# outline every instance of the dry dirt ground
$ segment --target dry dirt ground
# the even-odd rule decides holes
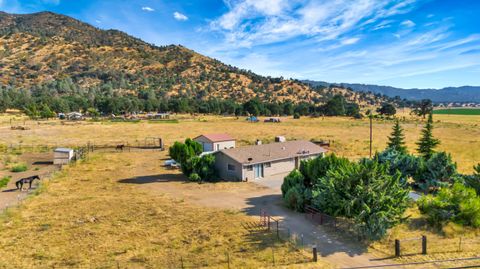
[[[382,261],[377,261],[375,257],[367,253],[367,249],[356,244],[348,243],[334,234],[326,231],[321,227],[316,226],[305,219],[303,215],[292,211],[285,208],[282,203],[281,193],[278,182],[283,180],[283,176],[266,179],[270,182],[225,182],[196,184],[198,183],[188,183],[187,178],[181,174],[179,170],[174,170],[163,168],[161,173],[127,179],[121,182],[135,184],[148,191],[159,196],[166,195],[195,205],[240,211],[259,218],[262,210],[280,220],[280,227],[283,235],[287,238],[286,231],[293,237],[297,237],[300,244],[307,248],[316,245],[321,257],[333,265],[342,268],[365,266],[378,266],[386,263]],[[299,240],[303,237],[303,243]]]
[[[23,200],[26,196],[37,188],[39,182],[35,181],[30,190],[26,191],[20,191],[16,189],[15,182],[22,178],[38,175],[42,179],[48,178],[54,172],[59,168],[53,165],[53,153],[24,153],[17,158],[23,163],[27,163],[28,170],[24,172],[13,173],[6,169],[0,171],[0,178],[7,176],[11,176],[11,180],[9,181],[8,185],[0,190],[0,211],[3,211],[5,208],[16,205],[19,201]],[[25,188],[29,186],[24,186]]]

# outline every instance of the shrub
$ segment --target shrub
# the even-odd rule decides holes
[[[192,174],[197,174],[200,180],[203,181],[212,181],[216,180],[217,176],[216,177],[215,162],[215,156],[211,154],[208,154],[201,157],[194,157],[189,160],[191,167]]]
[[[474,189],[467,187],[460,183],[456,183],[451,187],[441,189],[436,196],[431,195],[423,196],[418,202],[419,209],[422,213],[427,215],[427,218],[432,225],[440,227],[452,222],[463,225],[476,227],[476,228],[480,227],[480,198],[476,193]]]
[[[301,117],[299,113],[294,113],[293,118],[296,119],[300,119],[300,117]]]
[[[451,155],[444,152],[438,152],[440,153],[435,153],[427,160],[423,164],[419,165],[417,174],[415,177],[415,181],[419,188],[426,192],[435,191],[442,187],[446,187],[450,185],[454,180],[457,175],[457,168],[456,164],[452,160]]]
[[[285,198],[288,191],[292,188],[298,185],[303,186],[304,184],[304,177],[301,172],[295,169],[291,172],[285,177],[281,187],[282,195]]]
[[[408,195],[409,191],[401,182],[401,177],[400,173],[390,174],[390,169],[388,164],[380,164],[373,160],[363,160],[359,163],[354,163],[333,169],[327,171],[326,175],[318,180],[314,186],[313,193],[313,204],[322,211],[330,215],[349,218],[355,221],[356,229],[359,234],[370,239],[378,239],[385,235],[388,228],[392,227],[402,219],[403,214],[408,206]]]
[[[15,173],[19,172],[23,172],[28,170],[28,168],[26,164],[18,164],[14,166],[10,169],[11,172],[15,172]]]
[[[303,188],[299,185],[295,185],[286,192],[285,197],[286,206],[291,209],[300,212],[302,212],[304,209]]]
[[[477,195],[480,195],[480,164],[476,164],[478,165],[474,166],[474,174],[470,175],[464,176],[464,181],[465,185],[476,190]]]
[[[200,176],[196,173],[191,173],[189,177],[190,181],[196,182],[200,182],[201,180]]]
[[[7,186],[7,185],[11,179],[11,177],[10,176],[7,176],[3,177],[0,181],[0,188],[2,188],[6,186]]]
[[[313,186],[318,179],[325,176],[329,170],[338,169],[336,168],[348,166],[350,163],[349,159],[337,157],[335,154],[330,154],[324,157],[318,157],[312,160],[304,161],[301,162],[300,169],[301,173],[305,176],[305,181],[304,185],[307,187]]]

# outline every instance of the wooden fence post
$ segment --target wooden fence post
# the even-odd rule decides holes
[[[460,237],[459,240],[459,252],[463,251],[462,250],[461,246],[462,244],[462,237]]]
[[[312,249],[313,255],[313,262],[317,262],[318,259],[317,254],[317,248],[315,244]]]
[[[280,239],[279,228],[279,222],[277,219],[276,224],[277,238],[278,239]]]
[[[427,255],[427,237],[424,235],[422,235],[422,253],[423,255]]]
[[[275,258],[274,249],[272,246],[272,258],[273,266],[275,266]]]
[[[230,269],[230,259],[228,251],[226,254],[227,258],[227,268]]]
[[[400,249],[400,240],[396,239],[395,240],[395,257],[400,257],[401,254]]]
[[[268,216],[268,226],[267,230],[270,231],[270,216]]]

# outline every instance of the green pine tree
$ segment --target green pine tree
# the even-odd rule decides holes
[[[396,120],[395,124],[393,127],[393,129],[390,137],[388,137],[388,141],[387,148],[395,149],[397,151],[403,154],[407,154],[407,148],[405,145],[405,136],[404,136],[402,127],[400,125],[399,120]]]
[[[418,147],[417,149],[418,153],[426,159],[428,159],[433,155],[434,151],[434,149],[440,142],[439,140],[434,138],[432,133],[433,127],[433,120],[432,113],[430,113],[428,119],[427,123],[422,131],[422,136],[418,142],[417,143]]]

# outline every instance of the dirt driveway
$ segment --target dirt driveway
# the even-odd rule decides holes
[[[177,170],[170,170],[164,169],[161,174],[134,178],[122,180],[122,183],[137,184],[142,188],[158,195],[166,195],[176,199],[202,206],[222,208],[226,210],[238,210],[252,216],[259,216],[261,210],[265,210],[271,215],[281,220],[280,226],[289,229],[291,234],[295,234],[300,237],[303,235],[305,245],[316,245],[322,258],[340,268],[350,268],[368,266],[382,266],[386,261],[379,261],[369,254],[366,248],[344,242],[331,233],[305,219],[303,215],[287,209],[283,206],[280,188],[282,178],[271,178],[267,181],[249,182],[227,182],[199,184],[190,182]]]

